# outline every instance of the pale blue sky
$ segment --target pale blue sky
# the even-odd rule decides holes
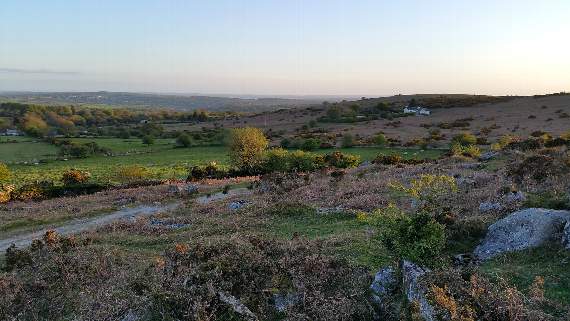
[[[570,90],[570,0],[516,0],[440,1],[418,0],[391,1],[373,0],[200,0],[4,0],[0,9],[0,90],[89,90],[251,94],[280,94],[384,95],[398,93],[457,93],[526,94]]]

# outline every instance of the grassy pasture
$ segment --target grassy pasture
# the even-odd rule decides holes
[[[98,156],[82,159],[56,160],[57,147],[25,137],[16,137],[17,143],[0,143],[0,160],[9,164],[14,174],[14,182],[19,183],[40,180],[59,180],[62,172],[70,168],[74,168],[89,171],[95,181],[105,182],[110,178],[117,167],[125,165],[141,165],[148,168],[152,176],[159,178],[185,178],[189,166],[215,161],[220,164],[228,164],[229,159],[226,147],[220,146],[215,146],[183,148],[175,148],[174,139],[157,139],[153,145],[147,146],[138,138],[125,139],[115,138],[74,138],[73,141],[81,143],[94,142],[103,147],[110,149],[116,156]],[[341,152],[359,155],[364,160],[371,160],[380,153],[385,154],[399,154],[406,158],[436,158],[443,152],[439,150],[427,150],[368,147],[341,148]],[[333,152],[335,149],[322,149],[315,152],[321,154]],[[32,162],[43,160],[40,164],[20,164],[24,162]]]
[[[0,161],[7,163],[30,162],[38,161],[42,159],[55,159],[58,151],[57,147],[30,137],[10,137],[2,136],[0,139]]]

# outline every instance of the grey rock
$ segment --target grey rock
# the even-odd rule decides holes
[[[563,233],[562,236],[562,243],[565,247],[566,249],[570,250],[570,220],[568,221],[567,221],[564,227]]]
[[[481,165],[481,163],[462,163],[458,165],[460,166],[458,167],[465,169],[478,169]]]
[[[495,158],[499,156],[499,152],[493,151],[488,151],[490,152],[486,152],[480,155],[479,160],[482,161],[488,161]]]
[[[499,211],[503,209],[503,207],[500,203],[488,202],[484,202],[479,205],[479,210],[482,214],[483,213],[494,211]]]
[[[547,209],[531,208],[515,212],[491,225],[483,242],[475,249],[474,254],[479,260],[485,260],[505,252],[517,251],[540,246],[553,241],[558,242],[562,241],[562,232],[565,228],[570,220],[570,211],[553,210]]]
[[[242,316],[247,320],[253,321],[254,320],[258,320],[257,316],[246,306],[243,304],[236,298],[230,294],[223,292],[218,292],[218,295],[221,301],[227,304],[231,307],[233,311]]]
[[[279,312],[284,312],[286,311],[288,307],[293,306],[299,303],[301,299],[299,295],[295,293],[288,293],[286,294],[274,294],[274,303],[275,309]]]
[[[404,260],[402,264],[402,272],[403,280],[402,280],[407,299],[410,303],[416,301],[419,305],[420,313],[424,320],[429,321],[434,321],[435,319],[433,306],[431,306],[426,297],[427,290],[419,283],[419,279],[430,271],[429,269],[418,266],[411,262]]]
[[[168,193],[174,194],[178,194],[182,192],[182,190],[180,186],[178,185],[169,185],[168,188]]]
[[[335,207],[320,207],[316,209],[316,213],[320,215],[333,214],[343,212],[343,207],[339,206]]]
[[[139,316],[135,314],[132,310],[129,310],[126,315],[121,318],[121,321],[136,321],[140,320]]]
[[[370,287],[373,293],[373,298],[375,302],[379,304],[381,309],[382,309],[387,298],[393,291],[397,284],[396,272],[392,267],[387,267],[382,269],[376,273],[373,281]]]
[[[185,189],[188,194],[197,194],[198,192],[198,186],[193,184],[188,184]]]
[[[161,220],[154,218],[152,218],[149,223],[152,226],[156,226],[165,228],[170,229],[180,229],[189,226],[189,224],[181,223],[171,223]]]
[[[505,201],[510,204],[520,202],[522,202],[526,200],[526,198],[525,194],[521,191],[516,191],[518,192],[512,192],[507,194],[505,198]]]
[[[456,184],[460,187],[475,187],[477,183],[474,179],[467,177],[468,178],[461,177],[456,179]]]
[[[472,254],[468,253],[461,253],[463,254],[458,254],[453,257],[453,262],[454,266],[462,266],[469,265],[472,261],[473,263],[473,258]]]
[[[247,205],[247,201],[241,200],[237,201],[235,201],[231,202],[228,206],[230,210],[234,210],[234,211],[239,209]]]

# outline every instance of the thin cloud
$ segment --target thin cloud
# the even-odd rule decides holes
[[[40,69],[30,69],[10,68],[0,68],[0,73],[5,73],[26,74],[36,74],[57,75],[78,75],[82,74],[80,72],[72,71],[60,71],[56,70]]]

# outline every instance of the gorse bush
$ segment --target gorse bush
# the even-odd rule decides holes
[[[360,157],[342,153],[338,151],[325,155],[321,155],[298,150],[291,152],[280,148],[276,148],[267,151],[264,156],[260,172],[264,173],[281,172],[310,172],[327,167],[346,168],[356,167],[360,162]]]
[[[61,180],[64,185],[77,185],[86,183],[90,178],[91,176],[92,175],[88,172],[75,169],[70,169],[63,173],[62,178]]]
[[[271,172],[288,172],[290,167],[289,160],[288,158],[290,153],[286,150],[281,148],[274,148],[269,150],[265,154],[264,158],[263,167],[266,171]]]
[[[326,155],[325,160],[330,166],[340,168],[350,168],[357,167],[360,163],[360,157],[355,155],[348,154],[344,154],[339,151],[334,152]]]
[[[476,136],[468,132],[464,132],[457,135],[452,138],[452,143],[456,143],[461,145],[463,146],[474,145],[478,142]]]
[[[408,187],[400,182],[391,182],[390,187],[397,191],[403,192],[409,196],[415,198],[419,203],[419,207],[422,208],[432,209],[440,206],[440,200],[444,197],[450,194],[455,193],[458,191],[457,183],[454,177],[446,175],[440,175],[422,174],[419,179],[412,179]]]
[[[0,162],[0,185],[7,183],[12,177],[12,174],[10,170],[6,164]]]
[[[475,158],[479,157],[481,155],[481,151],[480,148],[474,145],[463,145],[459,143],[455,143],[451,145],[450,153],[451,155],[456,156],[462,156],[466,157]]]
[[[121,183],[131,183],[143,181],[148,179],[151,177],[150,173],[146,167],[139,165],[128,165],[117,168],[114,174],[113,178]]]
[[[513,142],[518,140],[518,138],[514,136],[510,135],[503,135],[505,136],[501,136],[497,142],[491,145],[492,150],[494,150],[496,151],[504,149],[505,147]]]

